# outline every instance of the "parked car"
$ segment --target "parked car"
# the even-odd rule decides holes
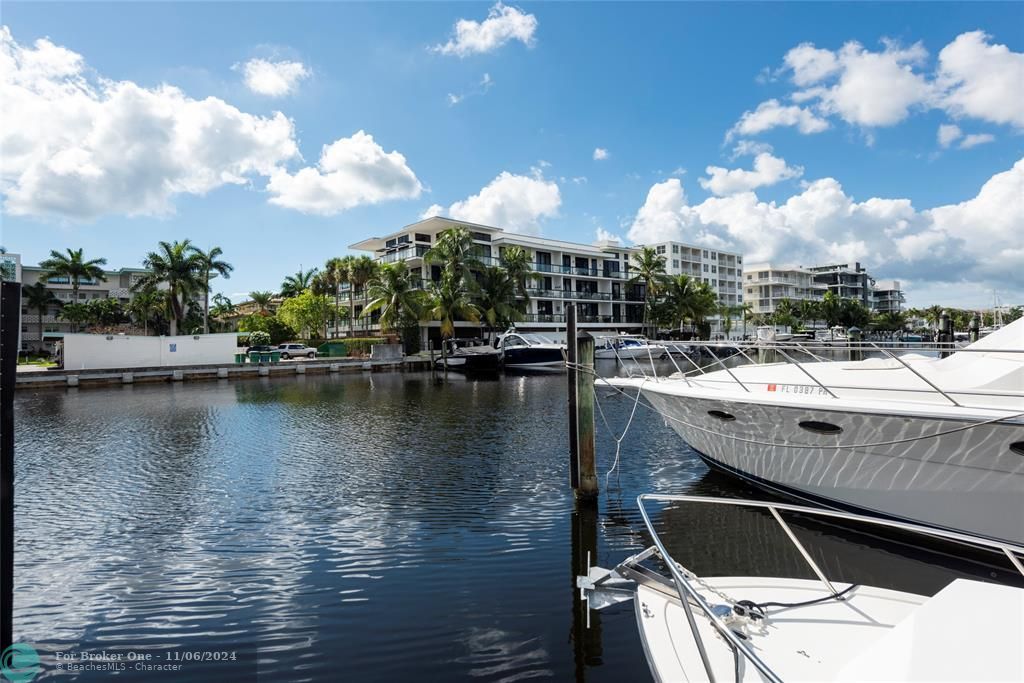
[[[268,353],[272,351],[276,350],[276,348],[272,346],[268,345],[255,345],[247,348],[246,353],[253,352]]]
[[[317,354],[317,350],[300,343],[286,343],[279,345],[278,349],[281,353],[281,358],[286,359],[304,356],[310,358],[315,358]]]

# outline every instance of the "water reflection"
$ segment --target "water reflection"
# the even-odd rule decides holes
[[[608,567],[648,545],[634,499],[641,492],[689,492],[751,495],[748,489],[709,471],[651,411],[638,410],[616,473],[607,479],[615,443],[599,423],[597,448],[602,494],[597,511],[577,509],[568,486],[565,374],[480,379],[414,373],[309,376],[242,381],[18,393],[15,635],[37,646],[44,656],[44,679],[67,676],[53,667],[53,652],[83,647],[115,651],[176,647],[257,649],[259,674],[269,680],[509,680],[539,677],[596,681],[631,680],[648,675],[630,604],[585,619],[573,581],[587,561]],[[709,514],[667,509],[661,518],[673,543],[698,553],[697,567],[713,572],[736,561],[769,562],[761,542],[762,521],[737,529]],[[252,680],[252,667],[240,665],[191,668],[180,681]],[[611,431],[620,435],[633,403],[627,396],[601,394]],[[841,533],[823,530],[823,561],[839,568],[853,554]],[[905,573],[925,575],[925,568],[910,563]],[[731,542],[745,552],[723,550]]]

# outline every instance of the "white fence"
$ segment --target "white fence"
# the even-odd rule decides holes
[[[233,333],[224,334],[165,336],[103,335],[99,334],[65,334],[63,339],[61,356],[64,368],[69,370],[182,366],[232,363],[237,349],[237,335]]]

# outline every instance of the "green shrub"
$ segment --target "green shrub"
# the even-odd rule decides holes
[[[267,345],[271,344],[271,337],[270,333],[260,330],[249,333],[249,346]]]

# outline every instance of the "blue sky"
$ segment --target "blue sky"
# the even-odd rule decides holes
[[[1005,303],[1024,303],[1024,199],[1024,55],[1024,4],[661,3],[541,4],[14,3],[5,3],[1,173],[3,245],[33,264],[54,248],[80,247],[116,266],[135,266],[157,241],[190,238],[201,246],[220,245],[237,271],[222,288],[227,295],[274,288],[301,264],[308,269],[366,236],[384,234],[433,212],[563,239],[593,242],[599,230],[631,242],[673,238],[740,250],[752,259],[802,264],[861,259],[877,276],[906,281],[911,304],[988,305],[995,288]],[[266,67],[248,80],[247,63]]]

